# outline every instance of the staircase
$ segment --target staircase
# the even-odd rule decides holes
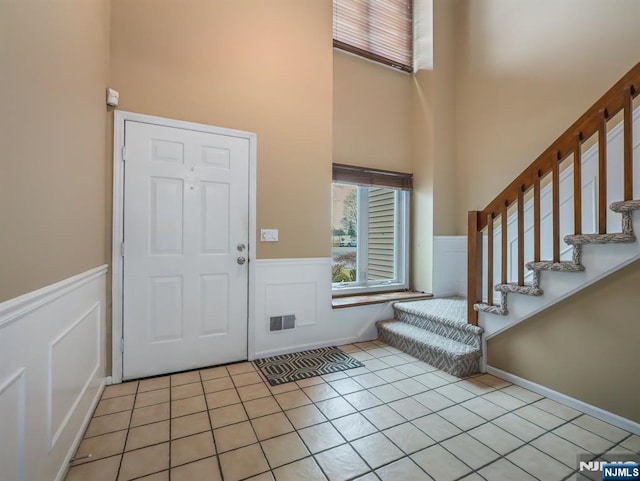
[[[467,315],[469,323],[478,325],[479,313],[509,317],[511,295],[540,299],[536,301],[521,302],[516,316],[510,316],[509,322],[513,323],[554,303],[548,297],[556,299],[574,292],[596,280],[583,260],[584,254],[595,264],[594,256],[601,255],[597,262],[610,262],[606,269],[596,268],[609,273],[640,254],[633,248],[624,259],[601,246],[637,243],[633,225],[633,213],[640,209],[640,184],[640,131],[637,121],[640,117],[640,108],[634,100],[640,91],[640,64],[637,64],[551,145],[482,211],[469,211],[468,234],[468,288]],[[565,288],[572,282],[564,278],[560,282],[552,277],[580,274],[581,285],[577,282],[570,288]],[[491,335],[495,324],[483,319],[483,326],[490,328],[484,335]],[[540,277],[550,276],[543,289]]]
[[[455,376],[463,376],[478,372],[483,340],[540,311],[640,257],[640,251],[634,231],[634,220],[640,222],[640,169],[640,101],[640,72],[640,62],[626,74],[507,187],[481,211],[470,211],[468,219],[467,299],[444,298],[394,304],[395,319],[376,323],[381,340]],[[516,307],[512,313],[509,303],[517,299]],[[502,323],[492,321],[501,315]]]
[[[395,303],[394,308],[395,318],[391,320],[377,321],[376,325],[379,335],[379,339],[433,366],[459,377],[470,375],[479,371],[479,360],[481,356],[481,342],[482,328],[468,324],[466,317],[466,300],[462,298],[438,298],[418,301]]]

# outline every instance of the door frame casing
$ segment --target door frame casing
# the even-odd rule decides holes
[[[254,343],[255,322],[253,307],[255,296],[256,224],[256,198],[257,184],[256,173],[257,135],[253,133],[190,122],[118,110],[114,110],[113,167],[113,205],[112,228],[112,291],[111,295],[112,307],[112,330],[111,343],[112,359],[111,380],[113,384],[122,382],[123,374],[123,354],[121,346],[124,331],[123,320],[123,270],[124,260],[121,254],[121,245],[124,239],[124,171],[123,148],[125,144],[125,121],[132,121],[167,127],[183,129],[247,139],[249,143],[249,177],[248,181],[249,205],[249,213],[248,280],[247,317],[247,358],[253,360],[255,350]]]

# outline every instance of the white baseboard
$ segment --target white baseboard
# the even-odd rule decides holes
[[[532,391],[603,421],[632,433],[640,436],[640,424],[633,421],[571,397],[515,375],[487,365],[486,372],[490,374]]]
[[[332,346],[338,346],[358,342],[362,342],[366,340],[372,340],[370,339],[361,339],[357,337],[348,337],[350,338],[335,339],[318,343],[314,343],[302,344],[294,346],[289,346],[285,348],[275,349],[257,352],[254,358],[249,360],[251,360],[298,352]]]

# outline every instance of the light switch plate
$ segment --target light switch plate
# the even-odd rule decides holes
[[[277,242],[279,239],[279,234],[278,229],[261,229],[260,240],[263,242]]]

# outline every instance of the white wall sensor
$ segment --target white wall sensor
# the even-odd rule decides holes
[[[119,92],[113,89],[109,88],[107,90],[107,105],[115,107],[118,106],[119,100]]]

